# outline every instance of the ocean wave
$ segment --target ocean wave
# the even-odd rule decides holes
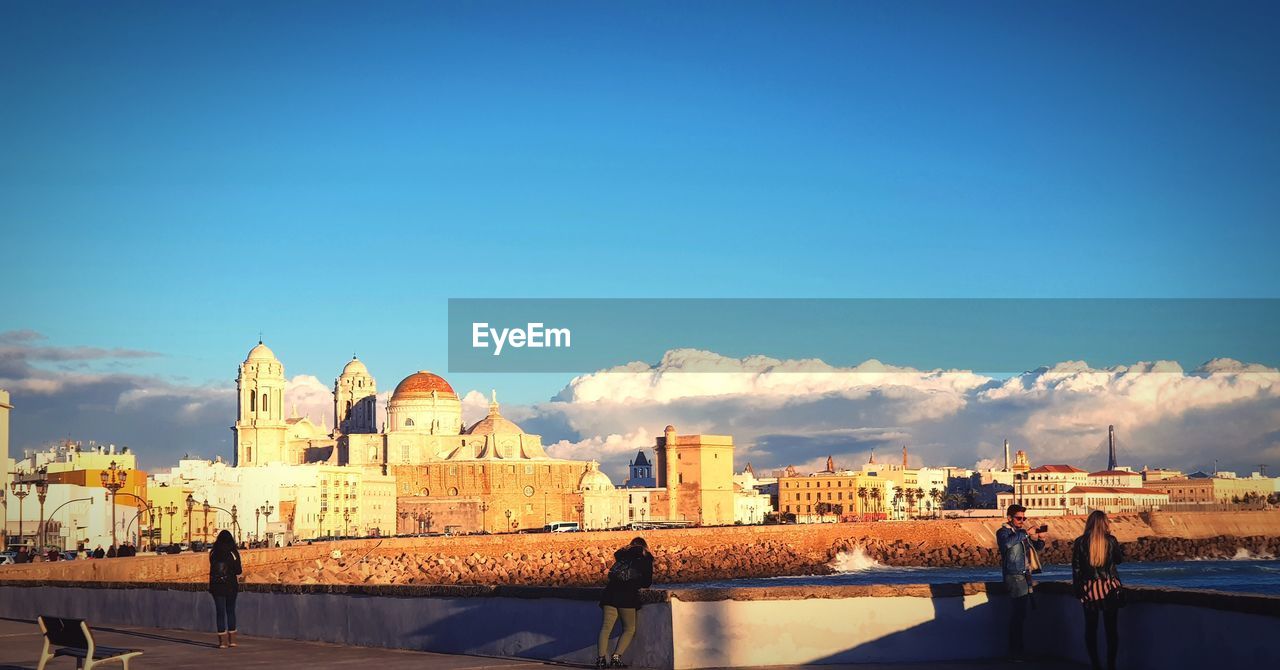
[[[888,567],[867,555],[865,549],[860,546],[849,552],[839,552],[828,565],[837,573],[842,574],[864,572],[883,569]]]

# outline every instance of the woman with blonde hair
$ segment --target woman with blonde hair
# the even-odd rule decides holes
[[[1110,531],[1107,515],[1098,509],[1088,516],[1083,535],[1075,540],[1072,553],[1072,571],[1074,591],[1082,603],[1085,617],[1085,642],[1092,666],[1096,670],[1103,668],[1098,657],[1097,626],[1100,612],[1104,621],[1107,644],[1108,670],[1115,670],[1118,645],[1117,611],[1123,604],[1123,591],[1116,566],[1123,561],[1120,544]]]

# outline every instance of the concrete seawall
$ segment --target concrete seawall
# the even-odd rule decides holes
[[[383,539],[331,542],[243,552],[247,582],[285,584],[465,584],[598,585],[615,549],[628,541],[636,532],[608,532]],[[832,559],[839,553],[860,548],[871,557],[891,565],[990,565],[994,563],[994,534],[1001,521],[992,519],[704,528],[644,532],[656,557],[656,579],[667,584],[714,579],[827,573]],[[1159,513],[1114,517],[1113,528],[1131,560],[1173,560],[1196,557],[1231,557],[1241,548],[1258,555],[1280,555],[1280,511],[1255,512]],[[11,579],[155,583],[198,582],[207,578],[207,557],[201,554],[177,555],[0,567],[0,583]],[[1050,519],[1048,561],[1066,562],[1069,542],[1083,532],[1083,516]]]
[[[665,590],[644,592],[638,635],[627,660],[637,667],[680,669],[774,665],[978,660],[1003,657],[1009,603],[1000,584],[973,584]],[[239,630],[246,635],[330,642],[339,644],[590,663],[600,618],[597,589],[516,587],[292,586],[250,584],[239,598]],[[1121,612],[1121,666],[1131,668],[1211,667],[1277,667],[1280,651],[1270,641],[1280,621],[1280,597],[1141,588],[1129,590],[1129,605]],[[94,625],[129,625],[201,631],[213,636],[213,600],[197,584],[151,585],[74,582],[53,584],[15,581],[0,586],[0,616],[30,620],[39,614],[84,618]],[[1036,609],[1028,619],[1027,640],[1038,655],[1084,662],[1081,609],[1065,584],[1041,584]]]

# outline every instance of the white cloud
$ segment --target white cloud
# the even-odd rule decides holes
[[[701,432],[733,435],[737,448],[735,464],[739,469],[749,460],[763,468],[816,463],[830,452],[841,466],[854,464],[873,448],[896,457],[903,443],[910,446],[913,464],[919,458],[933,464],[1003,463],[1003,439],[1010,439],[1014,450],[1026,449],[1034,462],[1071,462],[1089,469],[1105,465],[1106,426],[1117,425],[1122,462],[1138,467],[1144,464],[1194,468],[1213,461],[1249,463],[1280,448],[1276,415],[1280,410],[1280,372],[1263,366],[1218,358],[1188,373],[1174,362],[1154,361],[1098,370],[1081,361],[1064,362],[1000,380],[966,371],[923,371],[869,361],[854,367],[836,367],[817,360],[786,361],[758,356],[735,359],[699,350],[672,350],[656,366],[636,363],[574,378],[551,402],[507,410],[520,415],[527,430],[554,433],[558,456],[609,460],[629,459],[631,448],[650,445],[665,424],[674,423],[682,434]]]

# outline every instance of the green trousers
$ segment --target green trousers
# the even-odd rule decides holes
[[[620,617],[624,626],[615,654],[622,655],[629,646],[633,639],[636,631],[637,610],[632,608],[618,608],[607,606],[602,606],[603,614],[603,621],[598,640],[598,656],[608,657],[608,640],[617,621]]]

